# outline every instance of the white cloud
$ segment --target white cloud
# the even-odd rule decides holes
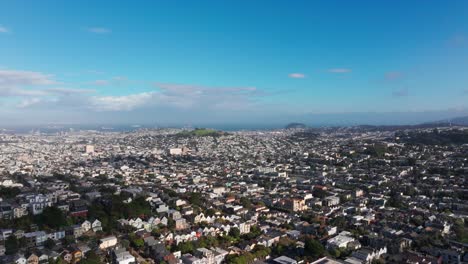
[[[107,80],[94,80],[96,81],[92,82],[93,85],[102,86],[104,86],[109,85],[109,81]]]
[[[96,80],[90,83],[90,84],[98,86],[117,85],[121,85],[133,83],[134,84],[136,84],[138,82],[130,81],[127,77],[123,76],[116,76],[109,79],[108,80],[102,79]]]
[[[197,85],[178,84],[170,83],[155,83],[154,85],[162,90],[166,93],[170,94],[185,95],[205,95],[210,94],[214,95],[219,94],[229,93],[233,94],[238,93],[251,93],[257,91],[256,87],[212,87]]]
[[[61,83],[53,79],[53,75],[30,71],[4,70],[0,70],[0,96],[7,97],[34,97],[47,96],[60,95],[81,94],[94,92],[95,90],[66,88],[58,87],[50,87]]]
[[[333,73],[348,73],[352,71],[351,69],[345,68],[331,68],[333,69],[329,69],[328,72]]]
[[[111,112],[128,112],[133,115],[137,111],[148,111],[152,112],[171,111],[190,114],[199,113],[206,113],[249,111],[258,105],[257,99],[266,94],[254,87],[214,87],[199,85],[167,83],[154,83],[157,90],[123,95],[101,95],[90,89],[63,88],[57,85],[61,84],[55,80],[53,75],[29,71],[0,70],[0,97],[7,98],[2,102],[6,102],[13,107],[20,108],[31,113],[38,113],[54,111],[62,113],[90,113],[115,115]],[[133,82],[122,76],[118,76],[105,80],[97,80],[92,83],[101,85],[125,83],[131,85],[138,85],[138,82]],[[9,97],[15,97],[20,99],[19,103],[14,100],[7,99]]]
[[[111,33],[111,30],[107,28],[101,27],[91,27],[87,29],[88,31],[89,32],[99,34],[104,34]]]
[[[0,25],[0,33],[8,33],[11,31],[9,29],[2,25]]]
[[[5,70],[0,70],[0,87],[8,87],[6,86],[15,87],[25,85],[25,86],[44,85],[49,85],[58,84],[58,82],[52,79],[54,75],[49,75],[39,72],[27,71]]]
[[[21,108],[25,108],[30,107],[34,105],[36,105],[42,102],[42,99],[40,98],[27,98],[29,99],[25,99],[20,102],[17,107]]]
[[[51,94],[67,95],[78,94],[85,94],[97,92],[95,90],[89,89],[82,89],[64,88],[48,88],[43,90],[44,91]]]
[[[292,73],[288,75],[290,78],[304,78],[306,77],[305,74],[301,73]]]
[[[7,70],[0,70],[0,96],[5,97],[22,97],[39,96],[43,96],[47,94],[43,90],[31,89],[25,89],[25,87],[30,86],[44,86],[51,85],[59,83],[52,79],[53,76],[45,74],[38,72],[27,71]]]
[[[20,97],[39,96],[43,96],[47,94],[43,91],[39,90],[29,90],[16,87],[4,87],[0,86],[0,96],[3,97]]]
[[[155,92],[147,92],[143,93],[121,96],[95,96],[91,97],[90,104],[91,102],[91,108],[100,111],[129,111],[143,106],[149,103],[155,94]]]
[[[194,109],[227,109],[235,110],[249,108],[253,103],[254,98],[261,95],[255,87],[209,87],[205,86],[165,83],[155,83],[154,85],[159,89],[158,91],[138,93],[120,96],[94,96],[90,97],[87,103],[89,108],[98,111],[129,111],[147,107],[153,108],[162,107],[173,109],[185,110]]]

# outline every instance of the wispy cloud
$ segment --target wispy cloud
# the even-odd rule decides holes
[[[140,111],[149,111],[161,113],[168,111],[191,114],[198,113],[218,113],[222,112],[230,115],[234,113],[251,112],[263,103],[260,99],[268,95],[267,93],[254,87],[244,86],[219,86],[209,86],[189,84],[165,83],[154,83],[153,85],[156,89],[144,92],[132,93],[121,95],[103,95],[91,89],[60,87],[64,84],[56,80],[54,75],[30,71],[6,70],[0,70],[0,102],[6,107],[21,109],[21,113],[41,113],[55,111],[62,113],[80,113],[87,112],[102,115],[114,115],[113,112],[125,112],[130,115]],[[114,85],[123,82],[127,83],[132,81],[123,76],[118,76],[107,79],[97,80],[93,83]]]
[[[232,110],[236,110],[249,108],[258,98],[266,95],[263,91],[259,90],[255,87],[214,87],[199,85],[164,83],[155,83],[154,86],[159,88],[161,99],[173,106],[185,109],[190,108],[228,108]]]
[[[306,77],[305,74],[301,73],[292,73],[287,76],[290,78],[304,78]]]
[[[395,90],[392,92],[392,96],[395,97],[407,97],[409,94],[409,89],[407,88],[402,88],[404,89]]]
[[[198,85],[185,84],[165,83],[154,83],[154,86],[159,88],[167,92],[177,94],[195,95],[196,94],[200,95],[205,94],[229,93],[249,93],[257,91],[257,87],[213,87]]]
[[[464,46],[468,44],[468,38],[466,35],[462,34],[459,33],[452,36],[448,41],[448,45],[451,47],[455,47],[455,48]]]
[[[95,90],[91,89],[83,89],[65,88],[48,88],[43,90],[43,91],[51,94],[68,95],[77,94],[87,94],[96,92]]]
[[[87,70],[84,72],[88,74],[92,74],[99,75],[104,74],[104,73],[103,71],[95,70]]]
[[[40,98],[34,97],[36,98],[28,98],[21,101],[17,106],[17,107],[22,108],[27,108],[38,104],[42,102],[42,99]]]
[[[47,94],[43,91],[39,90],[31,90],[25,89],[18,87],[8,87],[0,86],[0,97],[24,97],[39,96],[43,96]]]
[[[333,73],[348,73],[352,72],[352,70],[348,68],[331,68],[333,69],[329,69],[328,72]]]
[[[127,77],[123,76],[116,76],[109,79],[102,79],[96,80],[90,83],[92,85],[100,86],[115,85],[122,85],[132,83],[137,83],[139,82],[130,81]]]
[[[128,111],[136,109],[136,108],[144,106],[150,103],[155,96],[157,92],[144,92],[146,93],[133,94],[122,96],[97,96],[91,97],[90,103],[90,107],[95,110],[102,111]]]
[[[112,78],[113,80],[118,81],[126,81],[129,79],[127,77],[123,76],[116,76]]]
[[[92,33],[101,34],[105,34],[113,32],[109,29],[104,27],[90,27],[86,29],[88,30],[87,31]]]
[[[57,87],[60,83],[54,79],[54,75],[31,71],[5,70],[0,70],[0,97],[15,97],[20,98],[24,101],[19,105],[24,108],[41,103],[43,98],[63,97],[75,95],[82,95],[96,92],[94,90]]]
[[[0,33],[9,33],[10,31],[8,28],[2,25],[0,25]]]
[[[44,74],[40,72],[27,71],[7,70],[0,70],[0,86],[6,87],[7,86],[11,87],[23,85],[47,85],[58,84],[58,82],[53,79],[53,75],[48,74]]]
[[[130,80],[126,77],[124,76],[116,76],[112,78],[111,78],[110,82],[115,85],[127,85],[131,84],[135,85],[138,84],[142,84],[138,81]]]
[[[396,71],[391,71],[386,73],[385,74],[385,79],[388,80],[395,80],[400,79],[404,76],[403,73]]]
[[[111,83],[107,80],[96,80],[91,83],[91,84],[99,86],[105,86],[110,84]]]

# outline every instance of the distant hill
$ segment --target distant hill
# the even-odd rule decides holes
[[[463,116],[465,117],[460,117],[449,119],[430,122],[423,123],[414,125],[360,125],[347,128],[353,130],[378,131],[395,131],[409,129],[424,129],[441,127],[462,126],[468,126],[468,116]]]
[[[450,123],[457,125],[468,126],[468,116],[463,116],[465,117],[460,117],[454,118],[450,120]]]
[[[300,128],[301,129],[305,129],[307,126],[305,124],[301,123],[291,123],[286,126],[284,127],[287,129],[296,129]]]
[[[422,125],[448,126],[468,126],[468,116],[463,116],[465,117],[458,117],[450,119],[441,120],[432,122],[425,123]]]
[[[362,125],[347,127],[337,127],[340,129],[348,131],[396,131],[410,129],[427,129],[441,127],[449,127],[451,123],[443,122],[435,122],[433,123],[428,123],[413,125]]]
[[[211,129],[201,128],[197,128],[193,130],[191,130],[183,131],[175,135],[184,137],[195,136],[199,137],[210,136],[214,136],[214,137],[218,136],[227,135],[228,133]]]
[[[468,144],[468,131],[464,130],[456,129],[441,131],[436,129],[432,131],[426,131],[422,132],[420,131],[398,132],[396,136],[398,136],[402,142],[413,144],[434,145],[449,145]]]

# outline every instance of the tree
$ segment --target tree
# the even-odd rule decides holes
[[[340,216],[336,217],[330,220],[330,225],[338,227],[338,228],[342,229],[346,226],[347,222],[344,216]]]
[[[272,250],[275,255],[283,255],[284,251],[286,250],[284,246],[284,245],[277,243],[274,245],[273,246]]]
[[[410,222],[414,224],[416,226],[420,226],[424,224],[424,220],[422,216],[418,215],[415,216],[410,219]]]
[[[172,218],[168,218],[167,227],[172,230],[173,229],[175,228],[176,224],[176,223]]]
[[[177,250],[181,251],[182,254],[191,253],[193,253],[194,249],[193,243],[189,242],[181,242],[183,243],[179,243],[176,248],[177,248]]]
[[[19,193],[20,195],[21,191],[18,187],[8,188],[10,187],[0,187],[0,197],[2,197],[6,199],[13,198],[15,198]]]
[[[51,249],[55,247],[56,244],[55,241],[49,238],[44,242],[44,245],[47,249]]]
[[[14,235],[10,235],[5,242],[5,254],[10,255],[17,253],[20,245],[19,245],[18,241]]]
[[[339,258],[341,254],[341,251],[337,249],[333,248],[334,249],[329,250],[330,255],[334,257],[335,258]]]
[[[140,238],[138,238],[134,233],[130,233],[129,236],[130,243],[134,248],[139,249],[143,247],[144,245],[144,240]]]
[[[58,229],[56,228],[67,226],[67,219],[65,215],[62,210],[61,211],[58,207],[52,206],[54,207],[48,207],[43,210],[43,213],[37,216],[37,223],[41,226],[46,226],[52,229]]]
[[[242,255],[227,255],[225,261],[229,264],[247,264],[248,262],[246,256]]]
[[[133,239],[132,244],[133,246],[138,249],[142,248],[144,245],[144,240],[140,238],[138,238],[134,240]]]
[[[306,238],[305,243],[305,255],[315,257],[313,258],[317,258],[324,255],[325,251],[325,249],[322,244],[318,241],[314,239],[310,238]]]
[[[208,216],[214,216],[216,214],[216,210],[212,208],[211,208],[207,210],[206,209],[205,215]]]
[[[323,198],[325,198],[328,194],[327,192],[322,189],[316,188],[314,188],[312,192],[314,197]]]
[[[230,236],[237,239],[240,237],[240,232],[239,228],[235,227],[231,228],[229,232],[229,236]]]
[[[51,257],[49,260],[49,264],[67,264],[66,260],[65,262],[61,257],[59,257],[55,260],[54,261]]]
[[[262,245],[256,245],[252,252],[254,253],[255,258],[264,258],[270,255],[271,251],[271,249]]]
[[[240,200],[240,202],[244,208],[249,209],[252,207],[252,204],[250,200],[246,197],[241,197]]]
[[[242,237],[243,239],[248,240],[254,239],[258,237],[262,234],[262,230],[256,225],[252,225],[250,229],[250,233],[244,234]]]
[[[190,193],[189,197],[189,201],[192,205],[201,206],[203,205],[202,197],[201,193]]]
[[[290,223],[283,223],[278,227],[290,230],[294,229],[294,226]]]
[[[122,239],[120,243],[121,244],[123,248],[128,248],[130,245],[130,241],[129,241],[126,239]]]
[[[102,262],[101,258],[97,255],[95,251],[92,250],[87,253],[86,254],[86,258],[81,260],[79,263],[82,264],[101,264],[105,262]]]
[[[468,228],[465,227],[465,223],[460,219],[458,219],[454,222],[453,229],[453,230],[456,236],[457,241],[461,242],[462,243],[468,243]]]
[[[75,236],[70,235],[66,235],[65,238],[62,239],[62,244],[66,246],[68,246],[75,243],[76,241],[74,237]]]

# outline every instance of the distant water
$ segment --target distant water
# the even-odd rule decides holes
[[[58,125],[14,126],[8,126],[0,127],[0,133],[25,134],[33,133],[54,134],[62,132],[81,131],[90,131],[88,130],[104,132],[130,132],[142,129],[172,128],[210,128],[218,130],[227,131],[257,130],[267,130],[284,128],[284,125],[275,125],[253,124],[228,124],[224,125],[220,124],[215,124],[211,125],[207,124],[200,124],[202,125],[181,126],[183,125],[175,126],[139,125]]]
[[[14,133],[21,134],[36,133],[53,134],[62,132],[81,131],[87,131],[114,132],[129,132],[145,128],[157,128],[153,126],[151,127],[148,126],[122,125],[68,125],[58,126],[20,126],[4,127],[0,127],[0,133]]]

